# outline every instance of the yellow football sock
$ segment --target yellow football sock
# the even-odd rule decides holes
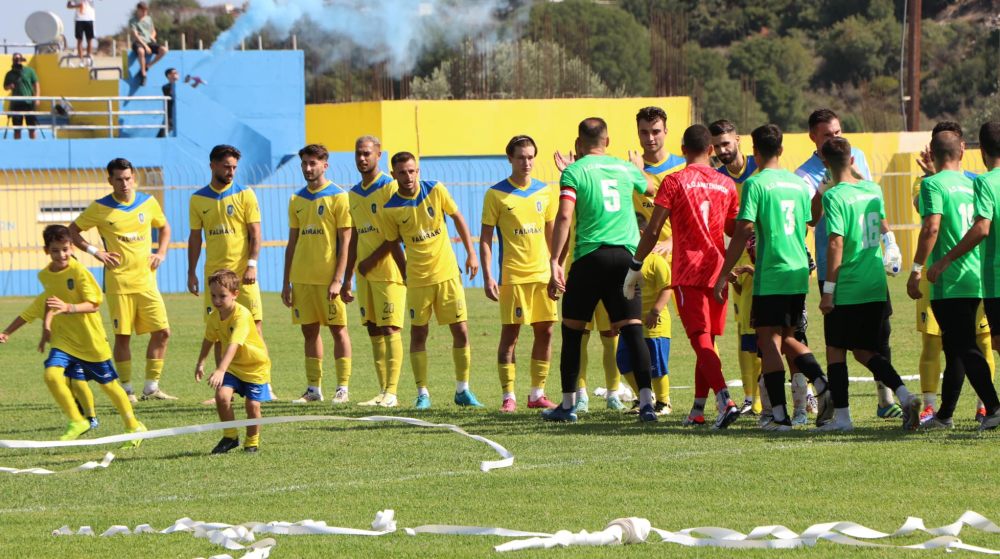
[[[977,335],[977,345],[983,353],[988,363],[991,376],[991,380],[995,378],[995,360],[994,358],[991,337],[989,333],[982,333]]]
[[[633,392],[637,398],[639,389],[634,374],[631,370],[626,372],[622,372],[621,375],[622,377],[633,391]]]
[[[239,436],[237,428],[227,428],[223,430],[223,437],[233,439],[238,439]]]
[[[130,359],[126,361],[116,361],[114,365],[119,377],[119,381],[122,383],[130,383],[132,376],[132,364]]]
[[[386,363],[387,363],[385,391],[390,394],[396,394],[402,366],[403,356],[403,347],[401,333],[395,332],[388,336],[386,342]]]
[[[738,357],[743,389],[745,397],[753,399],[756,392],[758,394],[757,399],[759,399],[759,390],[757,380],[761,373],[761,362],[756,353],[757,352],[739,351]]]
[[[620,387],[620,375],[617,368],[616,353],[618,341],[618,336],[608,337],[600,336],[603,352],[602,357],[602,361],[606,383],[606,387],[609,392],[616,392]]]
[[[259,447],[260,437],[259,431],[257,434],[251,435],[248,434],[246,438],[244,443],[244,447]]]
[[[370,336],[372,347],[373,360],[376,374],[379,383],[380,391],[385,391],[387,384],[387,370],[388,366],[387,359],[387,348],[386,337],[381,335]]]
[[[467,346],[462,348],[453,348],[452,352],[455,371],[455,380],[461,382],[468,382],[470,378],[471,362],[471,346]]]
[[[531,359],[530,364],[531,388],[544,389],[550,369],[550,362],[546,361]]]
[[[588,344],[590,335],[589,331],[584,331],[581,341],[581,349],[579,371],[577,386],[578,389],[587,387],[586,386],[588,362]]]
[[[515,388],[516,365],[513,363],[498,363],[498,370],[499,378],[503,393],[513,393]]]
[[[71,421],[78,422],[85,419],[81,414],[77,406],[65,375],[65,369],[62,367],[47,367],[44,371],[44,380],[49,390],[59,406]]]
[[[338,386],[342,386],[347,387],[352,373],[352,361],[351,357],[335,358],[335,365],[338,381]]]
[[[427,388],[428,382],[428,370],[427,355],[426,351],[410,352],[410,359],[414,377],[417,388]]]
[[[670,386],[669,375],[664,375],[664,376],[652,379],[652,386],[655,396],[656,401],[666,403],[670,403]]]
[[[119,413],[122,419],[126,429],[131,430],[136,428],[139,424],[136,418],[132,407],[127,395],[121,386],[117,383],[113,382],[99,385],[104,393],[110,400]]]
[[[323,358],[305,357],[305,368],[308,385],[319,388],[321,385],[323,373]]]
[[[922,336],[922,344],[918,368],[920,377],[921,393],[937,393],[940,386],[942,341],[941,337],[923,333]]]
[[[158,381],[161,379],[164,366],[164,359],[146,359],[145,379],[148,381]]]
[[[87,418],[96,417],[95,407],[93,394],[88,385],[87,381],[72,379],[68,379],[70,383],[70,388],[73,395],[76,400],[83,409],[82,412]]]

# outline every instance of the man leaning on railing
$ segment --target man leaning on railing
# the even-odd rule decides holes
[[[33,69],[25,65],[25,57],[19,53],[15,53],[12,58],[12,68],[4,77],[4,89],[11,92],[9,97],[40,97],[40,85],[37,74]],[[28,127],[29,138],[36,139],[37,116],[33,115],[14,114],[8,116],[9,121],[16,127],[20,127],[24,122]],[[22,112],[35,111],[38,104],[38,100],[24,101],[19,101],[13,99],[9,100],[9,112]],[[14,139],[20,139],[22,131],[18,128],[14,129]]]

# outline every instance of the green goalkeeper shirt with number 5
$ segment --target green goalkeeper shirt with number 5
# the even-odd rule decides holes
[[[937,240],[925,266],[930,266],[940,259],[959,242],[972,225],[975,213],[973,182],[960,171],[944,170],[924,179],[920,187],[919,208],[922,219],[936,214],[941,216]],[[982,298],[982,290],[979,246],[954,261],[935,283],[931,285],[930,300],[960,298]]]
[[[863,180],[856,183],[840,182],[823,194],[822,201],[828,236],[841,236],[843,241],[841,263],[836,280],[834,305],[850,305],[886,301],[887,285],[881,250],[881,224],[885,216],[884,203],[880,186],[872,182]],[[828,268],[827,279],[831,277]]]
[[[624,247],[634,255],[639,239],[639,235],[632,199],[632,191],[645,195],[647,184],[644,174],[631,164],[615,157],[603,155],[588,155],[571,164],[563,171],[560,181],[560,199],[575,200],[575,243],[573,249],[573,261],[578,260],[603,245]]]

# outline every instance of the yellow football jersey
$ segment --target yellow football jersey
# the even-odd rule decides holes
[[[663,289],[670,285],[670,265],[664,257],[656,253],[652,253],[644,259],[641,271],[643,283],[641,288],[642,298],[643,319],[652,308]],[[644,327],[644,338],[670,338],[672,334],[671,316],[668,308],[664,307],[661,311],[657,325],[651,329]]]
[[[162,227],[168,222],[157,200],[148,194],[137,192],[130,203],[121,203],[110,194],[91,203],[75,222],[82,232],[96,227],[107,251],[121,254],[120,266],[105,271],[105,289],[109,295],[138,293],[157,289],[156,274],[149,266],[148,258],[152,251],[152,229]]]
[[[380,215],[385,204],[397,190],[397,183],[389,176],[380,172],[372,182],[367,184],[360,182],[353,186],[349,192],[350,212],[357,239],[356,262],[361,262],[382,245],[385,239]],[[397,283],[403,283],[401,272],[391,256],[386,256],[364,277],[369,281],[387,281]]]
[[[684,158],[668,153],[667,157],[664,161],[657,163],[644,162],[644,172],[655,177],[658,184],[662,183],[663,178],[669,174],[683,169],[687,163]],[[655,196],[645,196],[633,191],[633,201],[636,212],[642,214],[648,223],[651,218],[653,210],[655,206],[653,201]],[[670,238],[672,234],[671,231],[670,221],[669,219],[664,223],[657,241],[662,242]]]
[[[445,221],[445,215],[454,215],[458,207],[442,183],[435,181],[420,181],[413,197],[407,197],[398,191],[386,202],[383,212],[384,237],[391,242],[400,239],[404,243],[407,263],[407,286],[418,287],[436,284],[458,277],[460,273]]]
[[[249,255],[249,246],[247,228],[249,224],[260,222],[260,212],[257,199],[251,188],[231,183],[221,190],[216,190],[210,185],[203,187],[192,195],[189,205],[190,229],[195,230],[204,229],[206,252],[205,270],[207,275],[221,269],[228,269],[240,276],[245,272]]]
[[[329,182],[319,190],[314,192],[306,186],[291,196],[288,210],[289,228],[298,229],[299,234],[290,269],[290,281],[296,284],[329,285],[333,278],[336,265],[336,253],[338,242],[337,229],[352,226],[346,191]]]
[[[482,224],[496,228],[500,243],[499,252],[500,270],[498,284],[548,283],[550,275],[548,245],[545,235],[545,224],[554,220],[558,209],[559,188],[534,179],[527,186],[516,185],[508,178],[490,188],[485,195],[482,214]]]
[[[227,320],[222,320],[218,311],[212,312],[207,319],[204,338],[211,342],[221,342],[223,353],[230,344],[236,344],[240,346],[227,370],[245,382],[260,384],[270,383],[271,364],[266,347],[257,329],[251,311],[237,302],[235,308]]]
[[[53,317],[50,343],[52,348],[58,349],[79,359],[91,362],[102,362],[110,359],[112,354],[103,325],[100,312],[87,313],[58,314]],[[38,273],[38,278],[44,289],[19,317],[28,322],[43,318],[46,310],[46,298],[54,296],[69,304],[77,304],[88,302],[100,305],[103,300],[101,290],[96,280],[89,270],[75,258],[71,258],[67,268],[58,272],[51,272],[47,266]]]

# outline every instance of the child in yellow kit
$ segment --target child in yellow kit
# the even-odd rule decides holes
[[[0,343],[6,343],[10,336],[23,325],[43,317],[45,324],[39,350],[44,351],[45,343],[50,343],[51,347],[45,366],[44,380],[57,403],[70,420],[68,427],[59,440],[74,440],[91,429],[91,422],[81,414],[70,388],[70,382],[87,410],[93,409],[93,396],[86,384],[87,379],[97,382],[121,415],[127,432],[145,432],[145,426],[136,419],[127,395],[117,381],[118,377],[111,360],[111,351],[98,310],[103,299],[101,290],[92,274],[73,257],[73,246],[69,229],[62,225],[49,225],[43,232],[43,241],[51,263],[37,274],[44,290],[0,335]],[[133,448],[139,446],[141,438],[124,443],[123,448]]]
[[[261,418],[261,402],[271,401],[270,378],[271,364],[266,347],[256,327],[252,312],[236,301],[241,281],[234,271],[218,270],[208,278],[208,287],[212,304],[216,311],[208,315],[203,343],[195,371],[195,379],[200,382],[204,375],[204,362],[216,343],[220,343],[223,349],[221,359],[207,381],[216,391],[215,400],[219,417],[223,421],[235,420],[232,403],[234,393],[244,396],[247,419]],[[239,446],[238,431],[233,428],[224,430],[223,437],[212,450],[212,454],[226,453]],[[244,447],[245,452],[258,452],[260,426],[248,426]]]

